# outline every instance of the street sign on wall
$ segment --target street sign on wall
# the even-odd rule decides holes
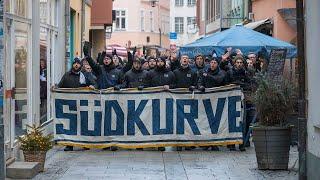
[[[170,32],[170,39],[177,39],[177,33],[175,32]]]

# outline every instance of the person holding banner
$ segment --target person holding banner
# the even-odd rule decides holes
[[[175,80],[174,85],[175,88],[189,88],[190,92],[191,91],[195,90],[198,82],[198,78],[196,72],[192,70],[189,64],[189,57],[186,55],[182,55],[181,58],[180,63],[180,67],[174,70],[173,72],[175,76]]]
[[[148,57],[147,59],[149,66],[149,71],[155,69],[157,65],[157,62],[155,58],[153,57]]]
[[[77,57],[73,60],[72,69],[64,74],[58,85],[58,88],[70,88],[89,87],[93,89],[94,89],[94,82],[92,81],[88,78],[81,72],[82,66],[80,59]],[[73,146],[66,146],[64,150],[65,151],[73,151]]]
[[[197,72],[197,76],[200,77],[201,74],[206,71],[208,67],[205,65],[205,61],[204,57],[200,54],[196,56],[195,57],[195,64],[191,66],[192,69]]]
[[[141,61],[139,58],[135,58],[133,62],[133,64],[132,69],[125,73],[123,87],[128,88],[137,88],[140,90],[142,90],[144,87],[144,83],[147,75],[147,71],[142,69],[142,66]]]
[[[226,84],[226,72],[220,69],[218,61],[216,58],[212,58],[210,62],[210,68],[200,75],[202,76],[198,77],[200,78],[200,89],[207,88],[217,87],[222,86]]]
[[[157,59],[157,64],[156,68],[148,72],[147,76],[146,77],[146,86],[148,87],[152,87],[163,86],[163,88],[167,90],[174,87],[175,76],[173,72],[166,68],[165,63],[166,65],[166,59],[165,57],[161,57]]]
[[[120,90],[123,78],[123,72],[115,67],[111,56],[110,55],[106,55],[103,60],[103,65],[100,65],[95,62],[90,56],[86,56],[86,58],[88,62],[92,68],[93,72],[96,74],[97,78],[98,88],[100,89],[104,89],[112,87],[115,89],[113,90]]]

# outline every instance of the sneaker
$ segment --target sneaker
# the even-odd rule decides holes
[[[190,151],[188,150],[192,150],[196,148],[195,146],[189,146],[184,148],[186,149],[184,150]]]
[[[230,151],[236,151],[235,145],[229,145],[226,147],[228,147]]]
[[[244,151],[246,151],[245,147],[242,143],[240,146],[239,144],[239,150],[243,152]]]
[[[103,150],[110,150],[110,147],[105,147],[107,148],[103,148]]]
[[[90,148],[84,147],[83,150],[84,150],[87,151],[85,150],[90,150]]]
[[[118,149],[119,148],[115,146],[111,146],[111,151],[117,151]]]
[[[205,146],[201,147],[203,150],[207,150],[211,147],[209,146]]]
[[[158,151],[165,151],[165,147],[158,147]]]
[[[211,146],[211,150],[214,151],[219,151],[219,147],[217,146]]]
[[[66,146],[64,149],[64,151],[73,151],[73,146]]]

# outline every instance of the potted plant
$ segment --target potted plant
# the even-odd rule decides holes
[[[51,149],[53,145],[53,136],[51,135],[43,135],[41,128],[34,125],[32,126],[26,126],[30,129],[28,129],[28,133],[24,136],[18,137],[18,139],[21,145],[21,149],[23,152],[25,161],[28,162],[39,162],[41,166],[41,171],[43,171],[45,162],[46,156],[47,151]]]
[[[264,75],[258,73],[257,80],[258,87],[256,91],[253,95],[253,101],[256,107],[259,120],[260,121],[253,126],[253,140],[255,148],[258,165],[258,169],[266,169],[275,170],[280,169],[284,170],[288,169],[289,154],[290,146],[290,140],[291,128],[288,124],[287,117],[292,111],[293,103],[294,89],[292,84],[285,80],[276,82]]]

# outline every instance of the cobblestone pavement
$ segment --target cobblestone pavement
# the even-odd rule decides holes
[[[69,180],[76,180],[129,179],[136,180],[140,179],[169,180],[204,180],[208,179],[217,180],[231,179],[240,180],[262,180],[266,179],[279,180],[289,180],[298,179],[297,165],[298,153],[296,147],[292,147],[290,153],[289,171],[261,171],[257,169],[255,153],[254,148],[249,148],[246,152],[234,151],[230,151],[223,147],[220,152],[211,151],[197,150],[176,152],[169,149],[164,152],[155,151],[121,150],[114,152],[110,151],[94,150],[83,151],[79,149],[72,152],[64,152],[62,147],[56,147],[48,153],[45,172],[38,175],[33,179],[38,180],[52,180],[56,179]]]

